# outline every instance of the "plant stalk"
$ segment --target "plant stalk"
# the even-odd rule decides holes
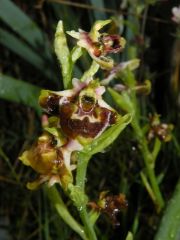
[[[87,167],[89,160],[91,157],[92,156],[83,153],[79,153],[78,160],[77,170],[76,181],[76,186],[78,186],[81,190],[84,194],[85,192],[85,187],[86,177]],[[91,222],[88,214],[86,205],[84,205],[79,207],[80,211],[80,216],[85,228],[85,231],[88,236],[88,239],[91,240],[97,240],[96,234],[94,230],[93,225]]]
[[[140,144],[140,150],[143,156],[144,162],[146,169],[147,174],[150,182],[151,187],[154,193],[155,199],[155,203],[157,210],[157,212],[160,212],[164,206],[164,201],[159,187],[157,179],[155,174],[154,165],[155,159],[154,159],[152,154],[148,148],[147,142],[145,138],[141,128],[139,124],[138,120],[135,115],[134,118],[132,122],[132,126]]]

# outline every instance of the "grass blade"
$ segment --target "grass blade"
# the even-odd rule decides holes
[[[1,0],[0,3],[0,18],[10,27],[24,39],[31,45],[36,49],[40,47],[43,50],[40,52],[45,54],[43,55],[51,59],[51,54],[49,50],[50,48],[46,45],[49,45],[46,37],[45,36],[36,24],[36,23],[32,21],[29,17],[10,0]]]
[[[40,114],[41,110],[38,104],[38,99],[40,90],[41,89],[31,84],[23,82],[23,81],[15,79],[11,77],[6,75],[0,74],[0,98],[6,100],[10,101],[24,104],[33,108],[37,111],[38,114]]]
[[[52,73],[45,65],[46,62],[23,41],[20,39],[19,39],[12,34],[2,29],[0,29],[0,43],[18,55],[31,64],[36,68],[42,72],[45,76],[53,80]]]
[[[174,194],[168,205],[161,222],[159,229],[155,238],[155,240],[179,240],[180,238],[180,180],[178,183]]]

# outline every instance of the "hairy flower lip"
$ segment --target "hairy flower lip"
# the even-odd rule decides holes
[[[117,53],[123,50],[124,44],[122,46],[121,43],[122,38],[118,35],[112,34],[114,35],[103,34],[99,37],[98,41],[93,41],[89,33],[81,30],[80,34],[79,35],[79,40],[77,43],[79,46],[85,48],[88,52],[96,57],[105,56],[110,53]]]
[[[104,34],[104,35],[102,34],[101,38],[100,36],[100,41],[103,45],[104,49],[104,53],[106,54],[111,53],[117,53],[121,51],[122,51],[123,47],[120,42],[121,38],[120,36],[114,34],[112,35],[108,35]]]

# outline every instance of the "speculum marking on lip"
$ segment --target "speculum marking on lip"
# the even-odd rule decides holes
[[[60,124],[63,131],[68,137],[72,138],[76,138],[77,136],[81,136],[87,138],[93,138],[95,137],[103,130],[104,126],[108,125],[115,123],[115,117],[114,112],[108,109],[97,106],[94,110],[94,111],[98,109],[99,114],[93,114],[97,116],[97,120],[92,122],[90,120],[92,116],[91,116],[84,114],[84,118],[82,119],[77,119],[79,118],[74,119],[69,116],[66,113],[66,110],[69,108],[66,106],[62,106],[60,112]]]

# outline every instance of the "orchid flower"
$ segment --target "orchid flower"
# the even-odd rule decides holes
[[[33,182],[28,183],[27,187],[33,189],[44,182],[48,182],[50,186],[57,182],[65,189],[67,189],[68,184],[73,182],[72,172],[76,167],[76,160],[73,156],[74,151],[81,151],[86,144],[91,142],[102,134],[106,129],[106,128],[115,123],[118,115],[102,98],[102,94],[105,92],[105,88],[99,84],[97,80],[88,79],[84,82],[81,82],[77,79],[73,79],[73,88],[68,90],[57,92],[46,90],[42,90],[39,100],[40,105],[49,116],[48,120],[43,117],[44,131],[35,144],[28,150],[24,152],[20,158],[24,164],[32,167],[35,171],[39,173],[39,178]]]
[[[150,116],[150,130],[149,128],[147,139],[150,141],[156,137],[161,141],[166,142],[171,141],[172,137],[172,131],[174,127],[172,124],[161,123],[160,118],[161,117],[157,114],[152,115],[154,116]]]
[[[77,45],[81,47],[86,49],[91,57],[104,69],[109,69],[113,68],[114,64],[114,62],[112,58],[106,56],[111,53],[116,53],[121,52],[125,45],[125,39],[115,34],[111,35],[107,33],[101,33],[99,32],[103,27],[111,22],[111,20],[100,21],[100,19],[98,22],[97,20],[91,29],[89,33],[80,29],[79,30],[78,32],[72,31],[68,31],[67,33],[78,40]]]
[[[128,205],[128,203],[125,195],[121,193],[118,195],[110,195],[109,196],[108,191],[104,191],[100,193],[99,200],[96,202],[89,202],[88,205],[92,210],[99,213],[103,213],[107,215],[110,219],[113,225],[115,226],[119,226],[120,224],[120,223],[117,218],[119,213],[124,210],[127,209]]]

